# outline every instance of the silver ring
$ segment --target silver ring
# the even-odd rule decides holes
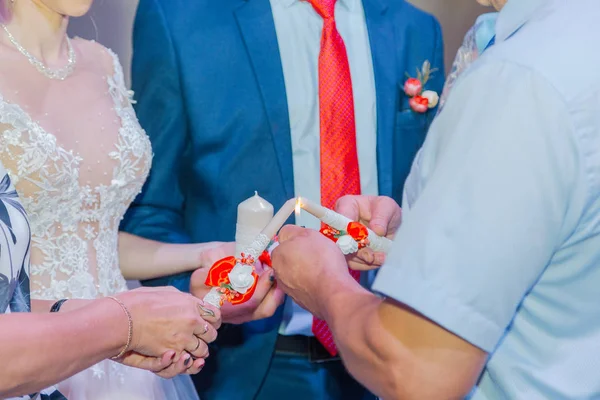
[[[198,303],[198,307],[201,312],[201,316],[204,317],[215,317],[215,315],[214,311],[210,309],[205,307],[201,304]]]
[[[196,336],[198,342],[196,348],[190,352],[192,353],[196,351],[197,351],[201,344],[201,339]]]

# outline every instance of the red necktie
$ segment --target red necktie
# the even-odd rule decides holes
[[[360,194],[360,180],[356,141],[356,130],[351,75],[345,46],[342,38],[337,30],[334,16],[335,0],[307,0],[324,20],[318,64],[320,121],[321,204],[328,208],[333,208],[340,197],[350,194]],[[314,318],[312,328],[314,334],[332,356],[337,354],[337,349],[331,332],[325,321]],[[349,271],[358,282],[360,275],[359,271]]]

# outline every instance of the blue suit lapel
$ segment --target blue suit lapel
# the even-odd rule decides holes
[[[268,0],[247,0],[235,13],[255,74],[269,122],[287,199],[294,196],[293,169],[289,118],[285,85],[278,44],[271,8]]]
[[[397,101],[395,67],[395,62],[390,61],[390,57],[394,57],[395,39],[393,25],[387,14],[388,7],[384,0],[363,0],[363,4],[371,49],[372,56],[377,100],[377,161],[378,165],[379,195],[391,196],[393,184],[392,179],[392,160],[393,156],[391,143],[394,130],[395,105]]]

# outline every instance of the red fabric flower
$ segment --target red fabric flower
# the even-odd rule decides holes
[[[272,261],[270,253],[266,250],[259,256],[259,261],[263,264],[268,266],[272,268]]]
[[[352,237],[358,242],[365,240],[368,236],[368,229],[362,224],[358,222],[350,222],[348,225],[347,229],[347,233]]]
[[[222,259],[218,261],[210,268],[209,272],[205,281],[205,285],[213,287],[218,287],[222,284],[228,284],[229,282],[228,274],[233,268],[236,265],[237,261],[234,256],[230,256]]]

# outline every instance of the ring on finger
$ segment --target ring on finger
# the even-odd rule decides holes
[[[197,351],[201,344],[201,339],[196,336],[197,342],[198,342],[197,345],[190,353],[194,353],[193,352]],[[189,354],[191,355],[193,354]]]
[[[199,303],[197,305],[200,312],[201,317],[215,317],[215,312],[212,310]]]
[[[208,332],[209,328],[209,327],[208,323],[205,323],[204,327],[204,331],[200,334],[202,335],[206,334]]]

